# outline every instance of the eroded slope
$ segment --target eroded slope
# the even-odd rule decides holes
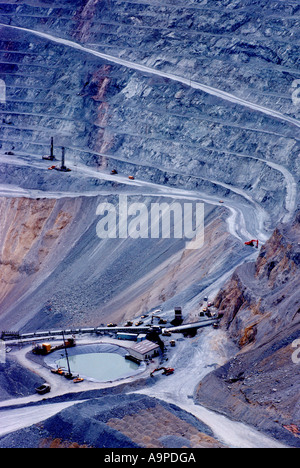
[[[299,380],[299,366],[292,357],[294,351],[293,342],[300,337],[300,307],[299,288],[300,284],[299,263],[300,220],[299,213],[292,224],[279,226],[269,241],[262,248],[256,263],[246,264],[238,268],[229,282],[220,292],[216,299],[216,304],[224,315],[221,323],[240,347],[240,351],[235,358],[206,377],[201,383],[198,390],[198,399],[204,404],[257,426],[294,446],[299,446],[299,397],[300,393]]]

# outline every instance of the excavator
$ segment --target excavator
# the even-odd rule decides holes
[[[153,325],[154,318],[156,318],[160,321],[157,323],[162,324],[166,324],[167,322],[167,320],[161,318],[160,316],[156,315],[152,315],[151,320],[151,325]]]
[[[163,370],[163,375],[167,375],[166,376],[170,375],[174,373],[174,369],[169,367],[168,368],[164,367],[159,367],[161,368],[157,368],[153,370],[150,374],[151,377],[154,377],[154,373],[159,371]]]
[[[256,248],[258,248],[259,244],[259,240],[250,240],[252,241],[245,242],[245,245],[254,247],[256,243]]]

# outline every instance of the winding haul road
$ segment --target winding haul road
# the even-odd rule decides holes
[[[0,23],[0,26],[14,29],[38,36],[52,42],[67,46],[103,59],[109,62],[116,64],[151,75],[155,75],[175,81],[205,92],[206,93],[220,98],[226,101],[260,112],[264,114],[288,123],[300,128],[300,122],[296,119],[287,116],[277,111],[264,107],[243,99],[221,90],[200,83],[187,78],[176,75],[168,72],[164,72],[160,70],[113,56],[99,52],[81,45],[73,41],[61,38],[45,33],[29,29]]]
[[[100,58],[112,63],[145,73],[169,79],[233,103],[261,113],[300,128],[300,122],[279,112],[256,104],[238,97],[226,92],[177,75],[113,56],[99,52],[72,41],[54,36],[50,34],[25,28],[0,23],[0,26],[21,31],[27,34],[31,34],[49,41],[63,45]],[[228,231],[240,240],[256,237],[262,242],[266,242],[271,232],[265,229],[266,224],[269,220],[269,216],[263,208],[244,191],[233,186],[214,180],[209,181],[241,196],[247,202],[247,206],[239,203],[228,201],[227,206],[231,214],[228,218]],[[244,156],[264,163],[283,174],[286,184],[286,201],[285,205],[286,211],[282,219],[285,223],[292,219],[296,208],[297,192],[297,185],[293,176],[284,166],[253,156]],[[200,199],[195,193],[174,189],[143,181],[135,181],[134,184],[150,188],[161,195],[174,196],[180,196],[195,199]],[[83,165],[79,168],[77,164],[76,168],[86,175],[103,179],[117,180],[111,178],[106,174],[101,174]],[[6,195],[8,194],[19,196],[17,189],[11,193],[9,187],[0,187],[0,194]],[[217,199],[201,193],[201,199],[210,203],[218,203]],[[48,195],[55,198],[73,194],[60,192]],[[119,182],[126,183],[126,177],[118,177]],[[26,196],[26,191],[21,189],[22,196]],[[33,190],[29,196],[34,196]],[[73,195],[78,196],[78,193]]]
[[[187,347],[176,350],[173,357],[176,362],[176,373],[172,376],[168,377],[170,386],[166,387],[166,383],[158,382],[156,386],[139,391],[173,403],[198,417],[210,426],[218,437],[226,443],[232,446],[243,447],[281,447],[282,445],[247,426],[211,412],[200,406],[194,404],[188,397],[194,390],[200,379],[208,372],[207,367],[217,364],[221,365],[229,357],[221,350],[224,338],[219,332],[218,353],[212,353],[212,341],[216,339],[208,330]],[[294,126],[300,129],[300,122],[281,113],[239,98],[231,94],[177,75],[152,68],[93,50],[72,41],[41,32],[15,26],[0,24],[0,26],[13,29],[96,56],[109,62],[135,70],[175,81],[199,90],[227,101],[259,112]],[[217,181],[210,181],[229,189],[240,196],[240,200],[226,200],[225,206],[229,210],[230,214],[227,219],[228,231],[241,241],[255,237],[264,242],[270,235],[265,226],[269,220],[269,214],[244,191]],[[182,189],[176,189],[140,180],[128,181],[127,177],[121,175],[113,176],[104,173],[100,173],[91,168],[76,164],[76,172],[82,176],[117,181],[123,184],[138,187],[158,196],[166,196],[172,198],[184,198],[203,201],[215,205],[219,204],[219,200],[215,197]],[[30,408],[26,407],[3,410],[11,402],[7,401],[0,412],[0,435],[14,430],[20,427],[25,427],[49,417],[62,409],[77,402],[68,402],[57,405],[45,405]],[[288,222],[292,217],[296,209],[297,187],[296,182],[293,176],[284,166],[252,156],[255,159],[261,161],[281,173],[286,181],[286,211],[283,220]],[[62,197],[97,196],[97,193],[45,192],[34,190],[26,190],[16,186],[2,185],[0,189],[0,194],[7,196],[62,198]],[[10,158],[0,155],[0,160],[6,164],[23,165],[30,164],[26,159]],[[45,170],[45,166],[37,159],[29,162],[37,168]],[[201,346],[203,354],[199,356]],[[20,417],[23,421],[20,425]]]

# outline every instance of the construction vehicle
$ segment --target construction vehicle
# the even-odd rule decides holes
[[[72,382],[76,383],[80,383],[84,381],[84,379],[80,377],[78,377],[72,380],[74,381]]]
[[[153,370],[150,374],[151,377],[153,377],[155,372],[157,372],[163,370],[163,375],[167,375],[166,376],[170,375],[174,373],[174,369],[169,367],[168,368],[164,367],[159,367],[161,368],[157,368]]]
[[[53,138],[52,136],[51,140],[50,155],[48,156],[43,156],[42,159],[44,160],[55,161],[56,159],[56,157],[54,155],[54,147]]]
[[[37,344],[32,350],[33,353],[37,355],[47,355],[55,351],[67,348],[73,347],[77,344],[76,343],[74,338],[70,338],[66,340],[65,340],[64,344],[52,347],[53,346],[49,343]]]
[[[56,369],[51,369],[51,373],[59,375],[64,375],[64,370],[62,368],[58,368]]]
[[[135,180],[135,178],[136,177],[132,176],[127,177],[130,179],[128,180]]]
[[[45,355],[50,354],[51,350],[52,352],[52,348],[51,344],[47,343],[43,343],[45,344],[39,344],[35,346],[32,350],[33,354],[40,355]]]
[[[154,314],[151,317],[151,325],[153,324],[154,318],[157,318],[158,320],[158,324],[166,324],[167,322],[167,320],[162,318],[160,318],[162,317]],[[160,312],[159,310],[158,312]]]
[[[119,173],[118,172],[116,169],[114,169],[111,171],[111,175],[115,175]]]
[[[246,242],[245,241],[245,245],[254,247],[256,243],[256,248],[258,248],[259,244],[259,240],[254,240],[253,238],[253,240]]]
[[[38,394],[43,395],[49,392],[50,392],[51,388],[49,384],[44,384],[39,387],[35,389]]]

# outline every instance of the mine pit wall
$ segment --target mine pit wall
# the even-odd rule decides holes
[[[8,326],[10,322],[14,323],[28,314],[29,310],[21,310],[13,317],[7,317],[7,313],[12,310],[19,300],[31,291],[37,291],[45,279],[50,276],[59,263],[63,261],[70,250],[75,236],[80,234],[86,228],[85,223],[86,216],[83,207],[85,200],[81,199],[38,199],[16,198],[0,198],[1,229],[0,236],[0,282],[1,286],[0,301],[0,321]],[[78,220],[83,221],[79,228]]]
[[[149,75],[105,61],[92,55],[36,36],[32,33],[1,27],[0,55],[2,74],[7,86],[7,102],[0,111],[1,125],[0,147],[5,152],[13,151],[17,157],[21,155],[33,160],[48,151],[51,136],[55,136],[55,152],[58,146],[66,145],[69,161],[109,170],[115,167],[121,173],[130,174],[147,181],[201,191],[222,198],[241,199],[237,192],[244,192],[253,209],[253,203],[257,203],[268,213],[272,227],[286,213],[289,186],[280,165],[287,169],[291,180],[299,174],[297,129],[276,119],[170,80]],[[159,25],[162,17],[157,17],[157,5],[98,2],[87,2],[86,8],[77,8],[75,30],[73,30],[75,5],[72,1],[65,9],[3,4],[0,14],[0,22],[46,31],[58,37],[81,38],[85,41],[85,28],[92,20],[93,28],[91,34],[96,48],[110,37],[107,52],[112,53],[110,41],[115,42],[115,34],[110,33],[117,25],[102,24],[113,14],[127,32],[124,36],[119,34],[119,41],[128,40],[128,7],[142,13],[141,21],[149,22],[148,11],[152,22],[155,15]],[[198,65],[192,51],[197,40],[189,39],[189,33],[185,32],[187,43],[164,37],[164,48],[169,50],[168,54],[177,56],[179,44],[186,58],[177,57],[174,65],[155,56],[161,48],[158,29],[144,38],[145,29],[131,24],[132,40],[138,39],[139,48],[135,46],[126,51],[134,62],[143,63],[140,57],[132,57],[143,46],[147,47],[148,65],[168,71],[190,76],[189,59],[193,78],[202,82],[204,72],[212,71],[210,57],[208,66]],[[14,184],[17,178],[23,188],[36,188],[31,176],[32,168],[8,168],[3,165],[0,169],[0,182]],[[166,20],[170,14],[172,26],[176,31],[177,20],[180,34],[182,19],[176,17],[178,11],[172,6],[164,6],[170,13],[162,13]],[[51,190],[54,178],[44,170],[39,182],[43,189]],[[215,79],[228,76],[222,72],[209,79],[206,84],[217,86]],[[288,115],[292,104],[286,99],[286,88],[283,101]],[[58,17],[63,13],[69,18],[62,27]],[[280,81],[269,69],[272,86]],[[195,27],[199,20],[197,7],[193,13]],[[162,36],[169,33],[163,22]],[[203,37],[196,29],[200,44]],[[239,76],[242,68],[235,65]],[[83,184],[76,180],[76,187]],[[265,102],[272,107],[276,103]],[[259,103],[264,96],[258,96]]]
[[[185,241],[181,239],[98,239],[96,229],[98,219],[96,209],[99,203],[110,200],[115,203],[118,197],[99,196],[59,199],[0,198],[0,213],[3,220],[0,237],[0,279],[1,283],[0,310],[0,329],[29,331],[54,327],[79,326],[98,326],[103,323],[125,321],[161,305],[171,309],[179,302],[184,304],[198,296],[209,284],[240,263],[245,255],[244,247],[226,232],[226,209],[206,205],[205,232],[205,242],[203,248],[198,250],[185,250]],[[139,201],[146,201],[143,196]]]
[[[300,337],[300,310],[299,306],[300,266],[300,214],[299,211],[293,222],[286,225],[279,225],[268,242],[263,246],[255,263],[242,265],[235,272],[231,279],[220,291],[216,298],[215,304],[224,316],[221,325],[239,346],[240,351],[234,359],[205,377],[198,387],[197,398],[200,403],[213,409],[257,427],[291,446],[299,447],[300,396],[299,365],[292,358],[295,349],[292,344]]]
[[[299,295],[300,275],[300,213],[298,212],[292,223],[278,226],[271,237],[262,247],[256,262],[242,265],[237,269],[229,282],[219,293],[215,300],[220,312],[224,313],[222,324],[242,347],[250,343],[259,343],[273,336],[284,328],[300,321]]]

